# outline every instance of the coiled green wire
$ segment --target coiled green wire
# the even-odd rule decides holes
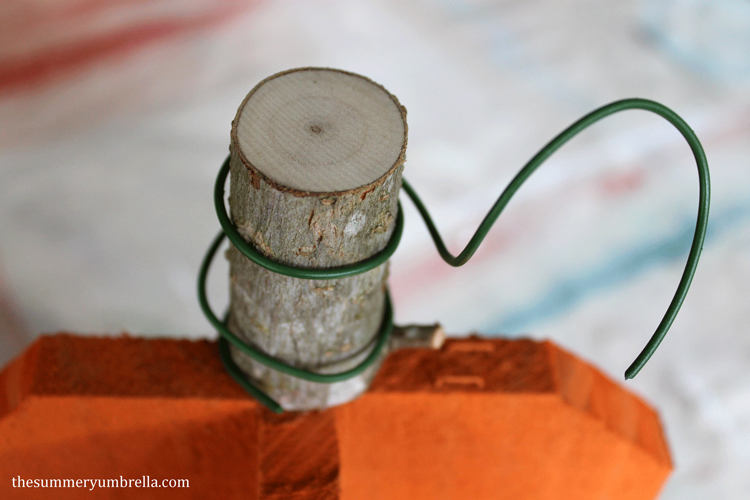
[[[393,314],[390,295],[386,290],[384,315],[375,345],[367,357],[356,366],[343,372],[332,374],[322,374],[301,369],[287,364],[249,346],[227,328],[226,319],[222,321],[215,314],[209,304],[206,292],[206,282],[211,263],[225,236],[248,258],[259,265],[279,274],[302,279],[331,279],[347,277],[368,271],[384,263],[393,253],[399,244],[403,231],[403,217],[400,203],[393,233],[385,248],[374,256],[350,266],[322,269],[310,269],[290,267],[271,260],[258,252],[242,238],[228,216],[224,202],[224,187],[229,171],[229,158],[227,158],[219,171],[214,189],[214,201],[218,217],[223,230],[217,235],[203,260],[199,274],[198,285],[199,302],[206,317],[222,336],[219,341],[220,355],[225,367],[232,377],[253,396],[270,409],[277,413],[283,412],[282,407],[267,394],[250,383],[231,357],[228,342],[253,359],[281,372],[309,381],[321,383],[333,383],[349,379],[363,372],[377,360],[389,338],[393,327]]]
[[[639,372],[656,350],[672,324],[685,298],[697,266],[707,230],[710,199],[710,177],[705,153],[697,136],[682,118],[664,105],[646,99],[626,99],[608,104],[593,111],[570,126],[544,146],[515,176],[496,201],[462,252],[455,257],[448,251],[424,205],[407,181],[403,179],[403,187],[423,218],[440,255],[449,265],[457,267],[466,263],[475,252],[504,208],[518,189],[539,166],[560,147],[586,128],[609,115],[629,109],[639,109],[653,112],[670,122],[685,138],[695,158],[699,180],[699,201],[696,228],[685,268],[675,294],[663,318],[645,347],[625,372],[625,379],[631,379]],[[385,249],[374,257],[350,266],[325,269],[306,269],[289,267],[270,260],[259,253],[240,236],[227,214],[223,199],[224,186],[229,169],[228,158],[217,177],[214,193],[214,201],[223,232],[218,235],[204,259],[199,276],[199,299],[204,313],[225,339],[256,360],[282,372],[308,380],[327,383],[340,381],[360,373],[376,359],[388,338],[392,325],[390,300],[386,297],[386,313],[376,346],[365,361],[355,368],[339,374],[323,375],[298,369],[257,351],[232,334],[214,314],[208,304],[205,291],[205,282],[210,263],[225,234],[244,255],[265,268],[287,276],[306,279],[332,279],[355,275],[374,268],[386,261],[397,247],[403,228],[402,212],[400,207],[393,236]],[[282,408],[269,397],[248,383],[228,355],[228,347],[225,342],[222,346],[223,358],[230,372],[252,394],[277,412]]]
[[[382,352],[390,336],[393,326],[393,314],[390,295],[386,289],[384,315],[374,346],[366,358],[356,366],[346,371],[333,374],[322,374],[305,370],[289,365],[262,352],[248,345],[230,331],[226,325],[226,318],[222,321],[215,315],[208,302],[206,291],[206,282],[210,265],[224,238],[225,234],[221,232],[215,239],[204,258],[199,274],[198,286],[199,300],[204,313],[212,324],[222,336],[219,341],[221,359],[230,375],[252,395],[271,410],[277,413],[282,413],[283,409],[279,404],[264,392],[250,383],[231,357],[228,343],[232,344],[241,351],[253,359],[271,368],[305,380],[321,383],[331,383],[343,381],[360,374],[375,362]]]

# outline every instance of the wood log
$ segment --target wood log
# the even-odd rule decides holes
[[[354,264],[383,250],[394,230],[407,138],[406,111],[392,94],[365,77],[333,69],[303,68],[276,74],[258,84],[243,101],[233,122],[230,147],[231,183],[229,202],[232,218],[242,236],[268,258],[294,267],[325,268]],[[230,330],[255,348],[288,364],[321,373],[337,373],[357,365],[370,353],[383,318],[387,271],[387,264],[354,277],[332,280],[305,280],[278,275],[253,263],[233,247],[226,253],[230,263]],[[321,409],[349,401],[365,391],[380,363],[348,381],[331,384],[312,383],[272,370],[233,348],[232,356],[253,382],[288,410]]]

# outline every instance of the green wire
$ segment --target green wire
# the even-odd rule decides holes
[[[234,379],[240,385],[251,395],[260,402],[275,413],[279,414],[283,412],[283,407],[261,390],[257,388],[246,379],[244,374],[231,357],[229,343],[224,337],[220,337],[219,342],[220,356],[226,370]]]
[[[685,138],[693,153],[698,169],[700,189],[698,213],[696,228],[686,266],[676,292],[664,316],[650,340],[625,373],[625,379],[631,379],[636,375],[651,357],[665,336],[676,316],[688,291],[697,266],[707,230],[710,199],[710,182],[708,166],[704,151],[698,138],[685,121],[673,111],[663,105],[653,101],[642,99],[625,99],[601,107],[588,114],[563,131],[539,151],[517,174],[499,197],[463,251],[457,257],[449,253],[425,207],[411,186],[405,180],[402,186],[412,200],[423,218],[442,258],[452,266],[460,266],[466,263],[475,252],[497,218],[515,193],[536,169],[560,147],[586,128],[607,116],[627,109],[639,109],[653,112],[669,121]]]
[[[198,285],[199,302],[203,311],[207,318],[225,340],[253,359],[271,368],[304,380],[320,383],[331,383],[343,381],[353,377],[363,372],[377,360],[390,337],[393,327],[393,313],[390,295],[386,289],[385,297],[385,307],[382,321],[375,345],[367,357],[356,366],[343,372],[332,374],[322,374],[309,371],[292,366],[265,354],[248,345],[228,329],[225,322],[219,319],[213,311],[208,301],[206,290],[206,282],[211,263],[226,234],[220,232],[214,240],[203,260],[199,274]],[[276,402],[258,388],[253,387],[253,391],[249,391],[268,407],[275,411],[274,405],[279,406]],[[232,375],[237,379],[236,374],[231,371],[240,371],[234,365],[230,357],[222,355],[222,359]],[[250,382],[244,381],[241,385],[246,386]],[[258,398],[257,393],[263,395]]]
[[[399,244],[402,236],[404,223],[400,202],[398,204],[398,211],[394,231],[386,247],[377,254],[369,258],[351,265],[331,268],[301,268],[291,267],[272,260],[259,253],[256,249],[244,240],[229,217],[224,202],[224,186],[230,169],[229,156],[222,166],[217,177],[214,189],[214,204],[221,225],[224,232],[237,249],[253,262],[273,272],[294,278],[319,280],[349,277],[366,272],[386,262],[395,251]]]
[[[698,214],[695,233],[685,268],[676,292],[663,318],[645,347],[625,372],[625,379],[632,379],[653,355],[672,324],[685,298],[697,266],[707,230],[710,199],[710,178],[705,154],[698,138],[685,121],[670,109],[656,102],[643,99],[624,99],[599,108],[580,119],[557,136],[539,151],[515,176],[496,201],[462,252],[455,257],[448,251],[425,207],[411,186],[403,179],[403,187],[423,218],[441,256],[449,265],[457,267],[466,263],[475,252],[504,208],[518,189],[543,162],[564,144],[586,128],[607,116],[627,109],[639,109],[652,112],[666,119],[683,135],[691,149],[697,164],[700,188]],[[281,406],[260,390],[250,384],[228,354],[228,342],[253,359],[279,371],[313,382],[330,383],[345,380],[362,372],[377,359],[389,337],[392,327],[392,309],[387,292],[384,318],[375,347],[367,358],[356,367],[338,374],[320,374],[293,367],[254,349],[230,332],[211,310],[206,297],[205,284],[210,264],[225,235],[248,258],[271,271],[291,277],[305,279],[333,279],[356,275],[381,265],[392,255],[399,243],[403,229],[403,218],[400,203],[394,232],[387,246],[374,257],[349,266],[323,269],[294,268],[272,261],[258,252],[242,238],[228,216],[224,203],[224,186],[229,170],[228,157],[219,172],[214,191],[215,206],[223,231],[215,239],[205,257],[199,274],[198,289],[201,306],[208,319],[223,337],[220,346],[223,361],[231,375],[264,404],[275,411],[281,412]]]

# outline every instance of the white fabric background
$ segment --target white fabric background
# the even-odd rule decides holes
[[[214,177],[228,150],[230,122],[245,94],[262,78],[296,66],[329,66],[361,73],[384,85],[407,107],[410,136],[405,176],[420,193],[454,253],[460,250],[504,186],[527,159],[563,128],[594,108],[625,96],[657,99],[682,115],[702,139],[712,171],[713,197],[709,237],[690,294],[663,345],[638,377],[624,384],[651,402],[662,415],[676,467],[661,499],[746,498],[750,485],[750,310],[747,306],[750,289],[750,88],[748,84],[750,15],[740,2],[621,1],[341,0],[239,3],[230,1],[164,0],[147,6],[126,2],[55,23],[41,14],[23,17],[25,2],[10,2],[0,16],[7,28],[0,62],[23,60],[108,32],[178,20],[181,28],[26,82],[8,69],[0,75],[0,270],[29,333],[26,338],[0,337],[0,362],[6,362],[38,333],[64,330],[86,334],[115,334],[125,331],[144,336],[215,337],[196,302],[195,281],[201,257],[218,228],[211,197]],[[457,270],[443,264],[407,199],[405,238],[392,261],[391,284],[398,323],[440,321],[451,334],[522,335],[552,339],[618,379],[651,335],[672,297],[685,262],[697,210],[697,177],[688,146],[666,122],[645,112],[629,111],[595,126],[561,150],[520,191],[471,263]],[[226,302],[226,265],[217,260],[210,285],[215,308]]]

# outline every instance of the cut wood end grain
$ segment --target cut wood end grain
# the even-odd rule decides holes
[[[349,191],[376,183],[403,162],[407,131],[404,111],[396,98],[381,86],[365,77],[345,71],[323,68],[300,68],[279,73],[264,80],[253,89],[239,108],[232,130],[233,142],[246,166],[255,170],[278,188],[288,188],[304,193],[332,193]]]
[[[391,351],[405,348],[421,348],[440,349],[445,341],[446,336],[441,324],[437,323],[433,325],[416,325],[394,326],[389,343],[389,348]]]

